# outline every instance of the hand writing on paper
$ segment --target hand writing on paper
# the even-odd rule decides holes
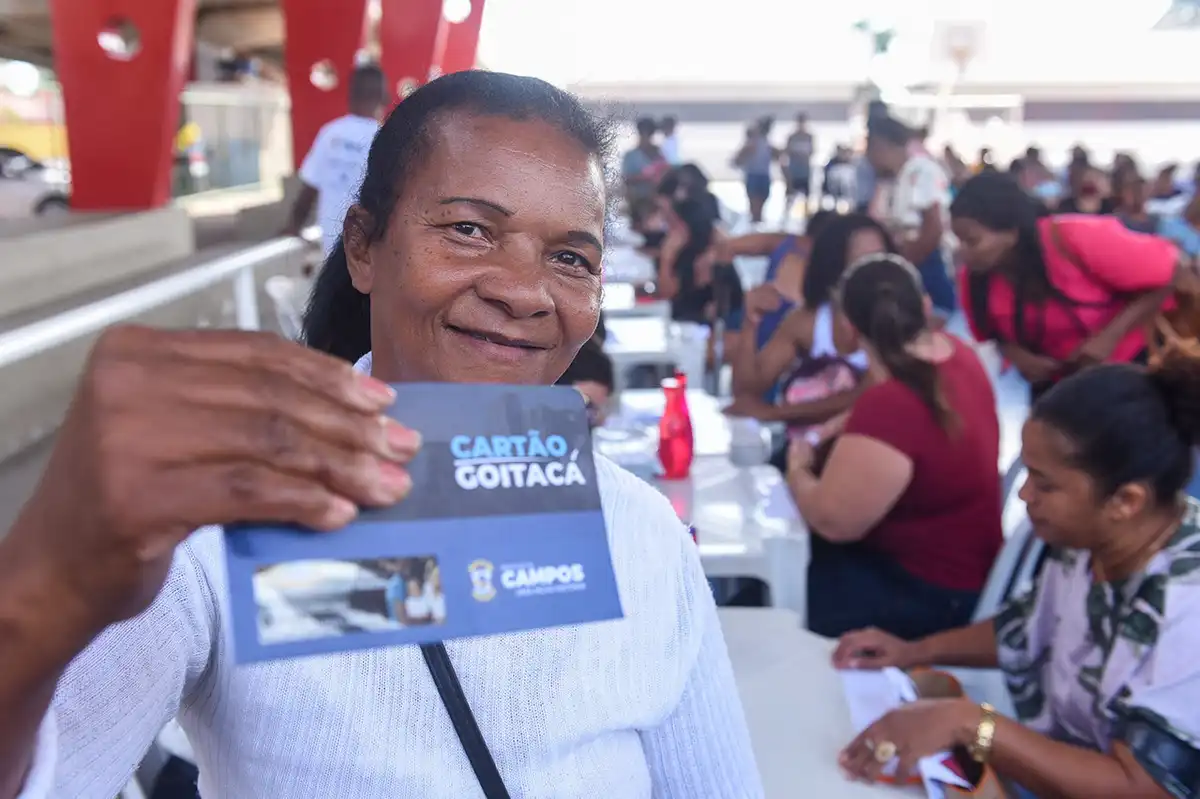
[[[920,759],[957,746],[965,746],[972,742],[980,716],[979,707],[966,698],[921,700],[905,704],[889,712],[860,733],[839,755],[839,764],[851,778],[872,782],[879,780],[888,764],[895,759],[897,765],[893,777],[902,782],[915,772]]]
[[[904,669],[920,665],[916,646],[876,628],[867,628],[845,634],[839,640],[833,655],[833,666],[838,669],[881,669],[889,666]]]

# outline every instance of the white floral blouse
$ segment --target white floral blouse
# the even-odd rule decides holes
[[[1120,740],[1122,721],[1143,720],[1192,747],[1200,747],[1200,503],[1191,498],[1177,532],[1141,573],[1120,581],[1097,583],[1093,580],[1089,552],[1062,549],[1051,553],[1033,591],[1008,603],[995,618],[999,657],[1018,716],[1027,726],[1053,738],[1100,751],[1108,751],[1114,738]]]

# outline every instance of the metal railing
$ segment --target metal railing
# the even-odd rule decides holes
[[[232,278],[237,328],[256,331],[260,327],[255,268],[274,259],[309,251],[309,230],[304,238],[277,238],[232,254],[214,259],[181,272],[0,334],[0,369],[80,338],[100,332],[106,327],[126,321],[204,290]]]

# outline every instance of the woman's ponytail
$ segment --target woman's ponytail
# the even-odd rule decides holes
[[[942,390],[936,364],[914,357],[907,348],[916,336],[926,326],[923,318],[916,319],[895,292],[893,286],[882,285],[878,289],[879,295],[876,301],[867,335],[891,376],[911,389],[931,411],[939,426],[948,431],[953,430],[958,421],[957,416],[946,399]]]
[[[351,280],[345,248],[341,236],[326,259],[316,279],[304,318],[302,339],[310,347],[354,363],[371,350],[370,324],[370,298],[355,288]]]
[[[1190,447],[1200,446],[1200,347],[1193,342],[1182,342],[1167,348],[1161,357],[1149,370],[1149,377],[1166,406],[1170,424]]]
[[[867,339],[892,377],[910,388],[930,410],[940,427],[951,432],[959,422],[957,416],[943,394],[936,365],[916,357],[907,349],[927,328],[925,300],[919,275],[911,264],[896,254],[868,255],[848,267],[841,281],[838,293],[842,311],[855,329]]]

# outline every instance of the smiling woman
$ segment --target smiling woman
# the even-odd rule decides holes
[[[304,329],[309,346],[355,361],[375,343],[371,372],[381,380],[471,380],[479,382],[552,383],[567,369],[579,347],[594,333],[599,312],[601,259],[608,204],[605,168],[613,130],[547,84],[495,73],[471,72],[448,76],[408,99],[384,124],[372,147],[359,199],[346,216],[342,239],[318,278]]]
[[[624,618],[611,622],[451,641],[446,647],[480,736],[458,737],[418,646],[401,646],[236,667],[233,659],[221,524],[273,520],[325,531],[344,526],[361,508],[394,505],[413,489],[406,468],[421,444],[418,434],[379,415],[396,400],[387,383],[410,381],[554,383],[596,329],[607,199],[604,176],[610,136],[572,96],[536,79],[470,71],[437,79],[398,104],[372,144],[361,192],[318,279],[305,325],[308,348],[267,335],[224,331],[111,330],[98,342],[43,479],[0,551],[0,797],[110,797],[117,793],[164,724],[177,715],[195,748],[204,796],[446,799],[477,796],[750,799],[763,795],[716,611],[694,544],[665,498],[647,484],[598,457],[595,470]],[[491,775],[465,756],[463,739],[496,761]],[[409,582],[404,613],[430,601]]]

